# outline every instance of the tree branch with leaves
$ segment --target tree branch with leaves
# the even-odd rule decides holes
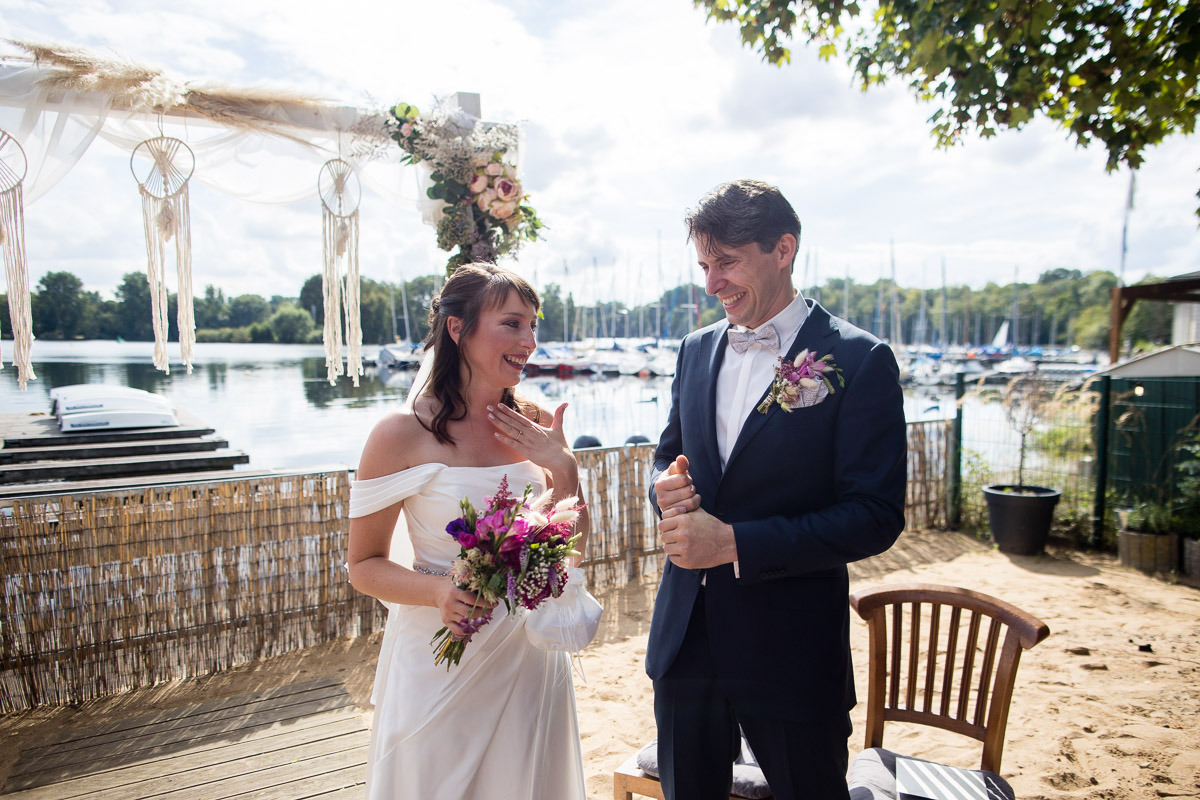
[[[1136,170],[1144,161],[1144,151],[1173,133],[1192,134],[1200,109],[1200,4],[1191,0],[1147,0],[1117,3],[1101,0],[884,0],[874,9],[842,0],[693,0],[711,19],[738,24],[743,43],[777,66],[790,62],[790,41],[811,43],[826,61],[843,52],[864,90],[893,78],[904,79],[920,99],[937,105],[929,121],[939,147],[951,146],[972,130],[987,138],[1001,128],[1018,129],[1039,114],[1057,122],[1083,147],[1097,140],[1106,148],[1109,172],[1123,165]]]

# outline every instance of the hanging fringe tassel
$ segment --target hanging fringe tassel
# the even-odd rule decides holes
[[[323,279],[324,319],[323,338],[325,346],[328,380],[332,386],[340,375],[349,373],[356,388],[364,371],[361,356],[360,279],[358,255],[359,218],[355,175],[348,164],[340,159],[332,159],[323,166],[318,181],[322,204],[323,240]],[[342,361],[342,311],[345,315],[345,341],[348,349],[345,368]],[[341,267],[343,260],[346,266],[344,279]]]
[[[21,177],[17,177],[16,186],[0,193],[0,247],[3,251],[6,272],[8,305],[13,338],[13,350],[12,363],[17,368],[19,389],[25,390],[29,380],[36,380],[31,361],[32,334],[31,303],[27,264],[24,245],[23,191],[20,183]],[[0,368],[4,365],[0,354]],[[6,169],[1,161],[0,169]],[[4,176],[6,183],[10,176]]]
[[[190,225],[190,203],[186,183],[178,194],[170,199],[176,215],[176,228],[175,232],[177,279],[177,323],[182,362],[188,374],[192,374],[193,368],[192,364],[195,340],[194,299],[192,279]]]
[[[364,371],[361,358],[362,340],[360,302],[360,282],[358,252],[359,224],[359,215],[357,209],[353,214],[339,221],[346,227],[346,254],[347,268],[343,290],[346,319],[346,343],[348,348],[346,371],[352,378],[354,387],[359,387],[359,379]]]
[[[339,219],[325,208],[323,214],[323,249],[324,259],[322,280],[324,317],[323,338],[325,348],[328,380],[331,385],[335,385],[337,377],[344,374],[342,359],[342,329],[341,296],[339,272],[339,260],[337,255]]]
[[[155,341],[153,359],[154,366],[169,375],[170,364],[167,352],[169,301],[166,279],[167,242],[174,241],[177,282],[177,322],[182,362],[189,374],[193,371],[193,355],[195,340],[194,301],[191,264],[190,213],[188,183],[194,164],[190,151],[182,141],[167,137],[160,137],[141,143],[154,164],[144,180],[139,179],[147,254],[147,273],[151,298],[151,315]]]

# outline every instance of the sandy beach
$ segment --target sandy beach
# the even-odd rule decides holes
[[[1002,770],[1022,800],[1081,798],[1159,798],[1200,796],[1200,630],[1200,590],[1150,577],[1119,566],[1115,558],[1051,546],[1045,556],[1009,557],[963,534],[909,531],[889,553],[851,567],[852,587],[914,581],[960,585],[999,596],[1044,619],[1052,635],[1023,658],[1013,703]],[[654,735],[651,686],[642,669],[656,579],[651,577],[600,596],[607,609],[599,637],[582,657],[587,682],[576,681],[589,799],[612,798],[612,770]],[[72,709],[46,709],[2,721],[5,744],[0,759],[1,779],[24,747],[47,741],[57,727],[89,724],[150,707],[163,708],[326,675],[341,681],[369,719],[368,700],[379,636],[341,641],[250,665],[219,675],[146,689]],[[966,767],[977,766],[978,750],[975,743],[889,724],[885,744],[894,749]],[[865,698],[866,629],[855,617],[852,627],[859,694]],[[855,710],[851,752],[862,748],[862,706]]]

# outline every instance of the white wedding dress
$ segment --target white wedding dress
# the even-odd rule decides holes
[[[574,692],[567,654],[536,649],[528,642],[521,617],[509,616],[502,602],[494,611],[492,621],[473,636],[457,666],[435,665],[431,640],[442,625],[438,608],[389,604],[389,617],[381,647],[372,700],[375,706],[368,761],[367,796],[369,800],[485,799],[490,800],[584,800],[585,788]],[[479,509],[506,474],[511,492],[519,497],[527,481],[537,494],[544,488],[544,472],[530,462],[488,467],[452,467],[440,464],[426,464],[383,477],[351,482],[350,517],[366,516],[403,500],[403,511],[394,540],[407,534],[412,546],[412,566],[444,573],[458,554],[459,546],[445,531],[445,525],[462,514],[458,503],[465,495]],[[394,543],[392,559],[405,563],[399,555],[405,542]]]

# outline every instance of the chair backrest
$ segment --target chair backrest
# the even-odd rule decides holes
[[[999,773],[1010,703],[1021,653],[1045,639],[1050,631],[1044,622],[1008,603],[978,592],[955,587],[926,584],[895,584],[863,589],[850,594],[850,604],[869,626],[869,687],[865,747],[882,747],[884,722],[890,720],[919,723],[962,734],[984,743],[980,768]]]

